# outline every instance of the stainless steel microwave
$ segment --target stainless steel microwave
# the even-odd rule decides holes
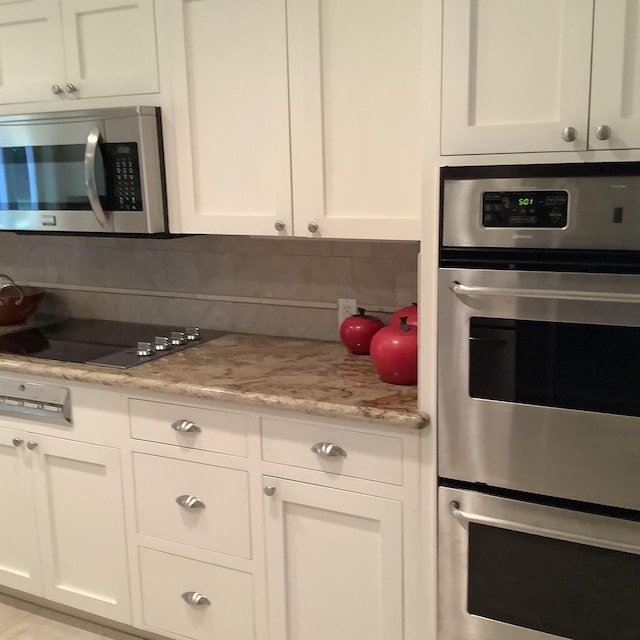
[[[135,106],[116,108],[6,116],[0,117],[0,229],[18,232],[64,232],[120,234],[160,234],[168,232],[160,111],[158,107]]]

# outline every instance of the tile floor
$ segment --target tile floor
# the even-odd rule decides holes
[[[103,627],[94,623],[84,621],[47,609],[0,594],[0,640],[140,640],[133,636]]]

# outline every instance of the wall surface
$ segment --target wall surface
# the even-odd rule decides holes
[[[384,242],[340,241],[228,236],[191,236],[168,239],[22,235],[0,232],[0,272],[8,274],[20,283],[40,285],[48,289],[41,310],[76,316],[182,325],[191,324],[210,329],[338,341],[337,302],[338,297],[357,299],[358,304],[386,319],[392,311],[417,300],[417,268],[418,242]]]

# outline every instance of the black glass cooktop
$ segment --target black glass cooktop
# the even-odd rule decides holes
[[[194,328],[155,324],[135,323],[94,319],[41,317],[35,320],[32,325],[0,336],[0,353],[26,356],[60,361],[81,363],[125,369],[187,348],[224,335],[220,332]],[[140,345],[144,354],[140,354]]]

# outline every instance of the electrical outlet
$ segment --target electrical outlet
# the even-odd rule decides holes
[[[340,327],[345,318],[346,318],[357,313],[357,303],[356,299],[338,298],[338,327]]]

